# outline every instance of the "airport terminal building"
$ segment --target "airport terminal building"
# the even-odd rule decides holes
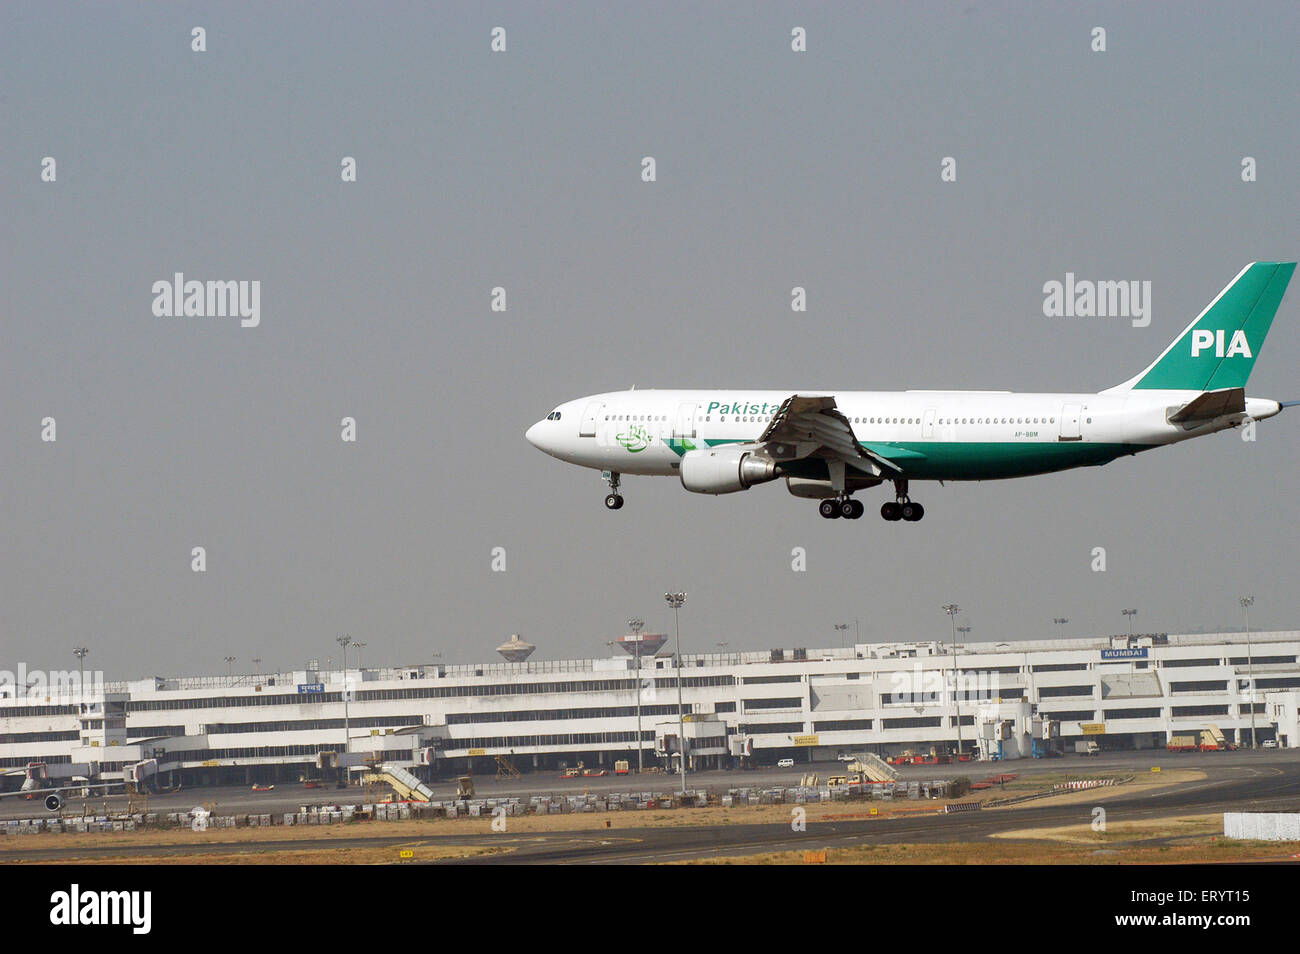
[[[829,649],[790,649],[684,656],[679,668],[660,637],[642,633],[619,640],[628,654],[585,660],[528,660],[526,642],[503,645],[504,662],[325,671],[317,668],[260,675],[151,678],[78,689],[7,690],[0,700],[0,768],[19,777],[36,764],[52,779],[79,776],[105,780],[156,775],[159,783],[192,785],[288,782],[338,771],[363,772],[368,762],[398,763],[426,779],[497,772],[499,756],[523,773],[577,766],[612,769],[622,759],[636,766],[638,739],[645,765],[671,767],[684,734],[691,764],[699,769],[825,758],[866,750],[883,756],[963,752],[1000,760],[1046,755],[1092,739],[1104,750],[1161,747],[1214,726],[1228,743],[1250,744],[1252,728],[1261,744],[1300,746],[1300,631],[1241,634],[1151,634],[990,643],[898,642]]]

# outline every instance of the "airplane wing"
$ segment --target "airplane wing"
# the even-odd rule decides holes
[[[11,797],[26,797],[87,789],[105,789],[115,787],[124,786],[125,782],[120,781],[116,782],[86,784],[78,782],[70,782],[65,785],[57,787],[48,787],[39,789],[19,790],[0,793],[0,798]]]
[[[1193,427],[1210,420],[1223,416],[1245,412],[1245,397],[1244,388],[1229,388],[1205,392],[1168,415],[1167,420],[1171,423]]]
[[[871,476],[888,479],[903,474],[903,468],[886,457],[861,446],[847,418],[838,410],[833,395],[809,396],[795,394],[784,401],[759,439],[767,454],[777,461],[791,461],[814,457],[841,462]]]

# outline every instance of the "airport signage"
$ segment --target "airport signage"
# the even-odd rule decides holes
[[[299,694],[322,693],[326,690],[323,683],[313,683],[311,684],[298,684],[297,691]]]
[[[481,748],[477,748],[468,750],[468,755],[472,757],[479,756],[484,756],[486,753],[485,749]]]
[[[1105,723],[1081,723],[1081,731],[1083,735],[1105,735]]]
[[[819,735],[801,735],[799,736],[793,736],[793,742],[794,746],[803,747],[815,747],[819,745]]]
[[[1131,649],[1107,649],[1101,650],[1101,658],[1104,660],[1113,660],[1144,659],[1148,658],[1148,648],[1133,648]]]

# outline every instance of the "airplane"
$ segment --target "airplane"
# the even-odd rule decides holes
[[[866,509],[853,493],[892,481],[896,497],[879,508],[885,521],[920,521],[925,507],[908,496],[912,482],[1019,478],[1089,466],[1273,417],[1292,403],[1245,396],[1245,385],[1297,263],[1257,262],[1248,264],[1141,373],[1098,393],[1024,393],[985,391],[628,390],[596,394],[563,403],[525,431],[528,442],[558,460],[601,471],[609,487],[605,507],[622,508],[621,475],[674,476],[687,491],[720,496],[783,477],[792,496],[818,500],[821,517],[858,519]]]
[[[126,786],[124,781],[101,783],[91,783],[86,779],[76,776],[65,785],[50,787],[40,787],[38,783],[49,780],[44,777],[33,777],[24,772],[6,772],[6,776],[24,775],[25,779],[20,788],[14,791],[0,792],[0,798],[17,798],[32,799],[44,795],[43,804],[48,811],[55,812],[62,808],[66,797],[80,793],[82,797],[88,797],[92,791],[103,790],[103,794],[108,794],[108,789]]]

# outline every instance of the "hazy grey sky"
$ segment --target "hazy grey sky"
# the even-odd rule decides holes
[[[621,387],[1100,389],[1138,372],[1249,260],[1298,256],[1297,4],[427,4],[7,4],[0,12],[0,200],[4,334],[0,362],[1,668],[70,666],[78,642],[112,678],[252,667],[289,667],[333,653],[339,632],[367,642],[366,664],[485,659],[514,630],[539,645],[538,657],[603,655],[630,614],[666,628],[665,588],[685,588],[684,649],[837,645],[833,623],[858,618],[864,640],[944,638],[943,602],[959,602],[978,641],[1048,636],[1055,615],[1074,633],[1124,631],[1120,608],[1138,607],[1140,629],[1176,631],[1241,625],[1237,596],[1254,592],[1256,627],[1296,628],[1297,410],[1261,424],[1253,445],[1232,432],[1092,469],[1026,480],[912,488],[928,511],[922,524],[887,524],[872,515],[884,492],[867,493],[868,520],[827,522],[777,483],[719,499],[691,496],[673,479],[627,478],[623,511],[605,512],[600,476],[549,459],[523,441],[524,429],[562,400]],[[1152,281],[1153,321],[1044,318],[1042,284],[1065,276]],[[261,281],[261,323],[153,316],[151,285],[180,271],[190,278]],[[1250,381],[1252,395],[1299,400],[1300,290],[1291,288]],[[809,312],[790,312],[792,286],[808,288]],[[357,443],[340,441],[341,417],[358,419]],[[358,182],[341,182],[341,157],[357,158]],[[808,52],[790,51],[792,27],[807,28]],[[658,182],[639,181],[645,155],[657,158]],[[495,285],[507,288],[508,312],[489,311]],[[1242,157],[1258,160],[1258,182],[1241,182]],[[942,157],[957,159],[957,182],[940,182]],[[807,548],[808,572],[790,571],[794,546]],[[507,29],[507,52],[489,51],[494,26]],[[57,418],[57,443],[39,440],[45,416]],[[196,545],[207,547],[207,573],[189,569]],[[192,27],[206,28],[207,52],[191,52]],[[1090,51],[1094,26],[1106,28],[1107,52]],[[57,182],[40,181],[44,156],[56,158]],[[1107,572],[1089,569],[1096,546],[1107,548]],[[489,569],[496,546],[507,550],[507,572]]]

